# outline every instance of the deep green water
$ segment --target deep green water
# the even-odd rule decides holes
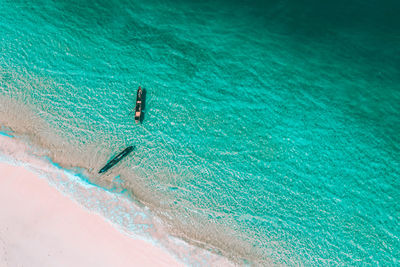
[[[388,266],[400,264],[400,165],[400,4],[396,1],[270,1],[259,3],[248,1],[203,1],[199,3],[184,1],[75,1],[0,1],[0,98],[4,99],[1,120],[2,124],[29,134],[51,150],[54,160],[64,166],[77,166],[89,169],[90,180],[103,186],[109,180],[94,173],[115,151],[132,144],[136,146],[135,154],[113,172],[122,173],[123,187],[165,220],[174,234],[209,244],[227,256],[264,264],[271,262],[292,265],[373,265]],[[135,92],[139,84],[148,90],[144,123],[140,126],[135,124],[130,113],[134,105]],[[4,105],[10,99],[30,108],[35,116],[25,115],[18,108]],[[4,115],[12,108],[17,117],[10,119]]]

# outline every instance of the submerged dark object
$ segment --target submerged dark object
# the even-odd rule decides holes
[[[135,110],[135,122],[137,123],[142,122],[143,118],[143,111],[145,103],[145,89],[143,89],[139,86],[138,91],[137,89],[137,94]]]
[[[131,152],[132,152],[134,148],[133,146],[130,146],[126,148],[116,156],[103,167],[98,173],[103,173],[107,171],[116,164],[122,159],[126,156]]]

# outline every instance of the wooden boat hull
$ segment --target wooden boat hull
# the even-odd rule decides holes
[[[135,110],[135,116],[134,116],[136,124],[137,123],[141,123],[142,121],[143,116],[144,98],[144,91],[139,85],[138,91],[137,89],[137,94]]]

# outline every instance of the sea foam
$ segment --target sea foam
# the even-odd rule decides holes
[[[43,149],[36,147],[25,137],[12,138],[8,129],[6,134],[0,136],[0,161],[17,166],[22,166],[35,173],[47,181],[51,185],[86,209],[101,215],[115,227],[123,233],[135,239],[140,239],[151,243],[158,247],[162,247],[178,259],[186,264],[194,266],[207,266],[215,264],[222,266],[229,266],[232,264],[222,257],[191,245],[169,234],[163,225],[162,221],[152,214],[148,208],[134,201],[129,195],[114,189],[109,189],[100,187],[90,182],[84,174],[63,168],[46,156],[43,156]],[[118,176],[114,178],[118,181]]]

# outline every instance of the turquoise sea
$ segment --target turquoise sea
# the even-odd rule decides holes
[[[114,194],[125,194],[134,203],[148,208],[162,223],[169,234],[224,256],[240,264],[306,266],[400,266],[400,2],[368,0],[332,1],[303,0],[297,1],[200,1],[120,0],[100,1],[0,0],[0,125],[18,138],[26,138],[54,163],[78,174],[85,181]],[[128,145],[135,145],[135,151],[108,174],[100,175],[96,172],[114,155]],[[135,124],[132,112],[139,84],[148,90],[143,125]],[[100,207],[104,204],[101,198],[96,203]]]

